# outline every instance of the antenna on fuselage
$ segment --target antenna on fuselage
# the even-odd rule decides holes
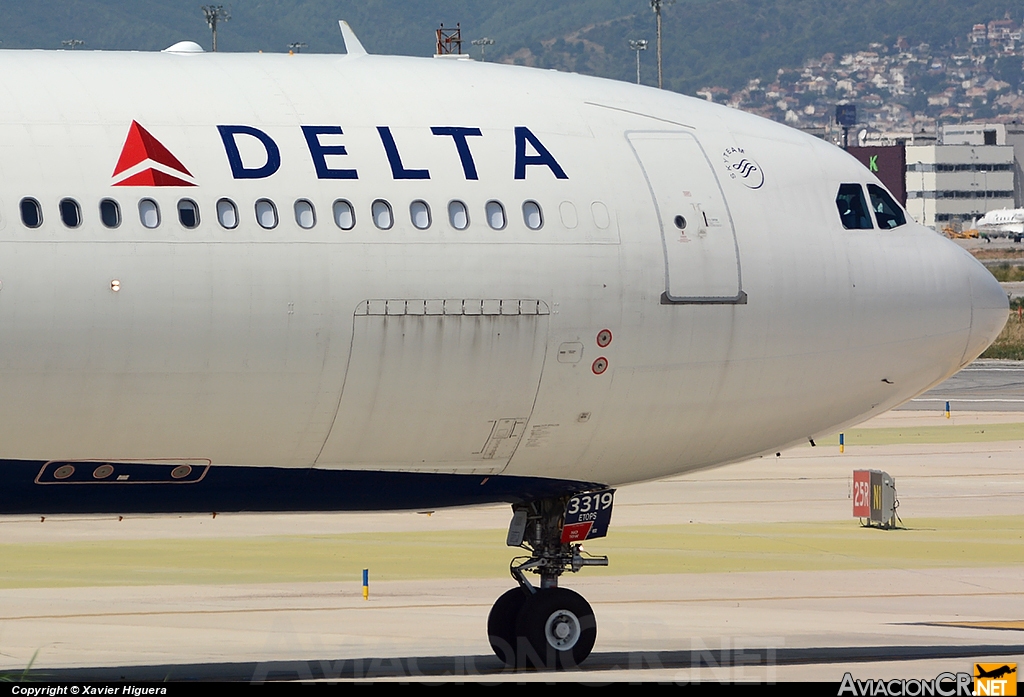
[[[343,20],[339,20],[339,24],[344,44],[348,55],[354,56],[367,55],[367,51],[363,46],[348,23]]]

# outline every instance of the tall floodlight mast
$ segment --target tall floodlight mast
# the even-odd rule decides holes
[[[486,62],[485,54],[485,50],[487,46],[494,45],[495,41],[493,39],[485,37],[471,41],[472,45],[479,46],[481,50],[481,61]]]
[[[222,5],[206,5],[201,7],[208,25],[211,29],[212,33],[212,51],[217,52],[217,26],[219,22],[225,22],[231,19],[230,14]]]
[[[636,40],[630,39],[629,42],[630,49],[636,51],[636,81],[638,85],[641,83],[640,60],[640,52],[646,50],[648,46],[648,40],[644,39],[640,39]]]
[[[657,53],[658,75],[658,85],[659,89],[663,89],[662,64],[662,11],[663,7],[672,4],[675,0],[650,0],[650,4],[656,15],[657,33]]]

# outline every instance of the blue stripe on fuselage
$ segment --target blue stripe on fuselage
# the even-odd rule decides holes
[[[210,466],[200,480],[170,481],[154,468],[152,476],[144,477],[147,469],[167,466],[113,462],[118,471],[136,472],[124,481],[91,481],[75,476],[59,482],[54,477],[54,462],[0,460],[0,514],[94,514],[224,512],[306,512],[423,509],[501,502],[511,503],[567,495],[600,487],[595,483],[531,477],[258,467]],[[99,467],[104,462],[75,463],[77,467]]]

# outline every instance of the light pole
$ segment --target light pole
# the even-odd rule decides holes
[[[919,195],[921,197],[922,205],[922,224],[928,224],[924,221],[928,221],[927,210],[927,202],[928,198],[925,194],[925,167],[922,161],[918,160],[916,166],[920,172],[921,176],[921,183]],[[934,228],[938,221],[933,221],[933,226]],[[933,208],[937,206],[937,202],[933,206]]]
[[[219,22],[225,22],[231,19],[230,14],[222,5],[203,5],[201,9],[212,32],[212,51],[217,52],[217,26]]]
[[[675,0],[649,0],[652,8],[656,15],[657,33],[657,52],[658,74],[658,85],[659,89],[663,89],[662,64],[662,7],[672,4]]]
[[[632,40],[632,38],[629,42],[630,49],[636,51],[636,81],[638,85],[641,83],[640,58],[640,52],[646,50],[648,46],[648,40],[644,39]]]
[[[471,44],[475,46],[479,46],[481,49],[481,61],[485,63],[485,50],[486,46],[494,45],[495,41],[487,37],[483,37],[483,38],[472,40]]]

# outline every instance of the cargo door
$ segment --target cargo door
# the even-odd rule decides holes
[[[520,443],[535,402],[544,362],[549,308],[542,300],[486,299],[402,300],[368,300],[358,305],[353,318],[353,346],[336,419],[315,466],[321,468],[491,474],[503,471]]]

